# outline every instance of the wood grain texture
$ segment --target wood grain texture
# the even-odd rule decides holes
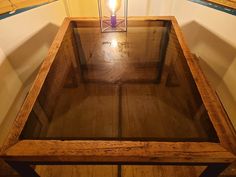
[[[64,88],[62,92],[56,108],[51,121],[46,137],[48,137],[51,139],[65,139],[69,138],[72,139],[83,138],[90,139],[88,138],[105,137],[110,138],[117,137],[118,133],[118,93],[118,86],[109,84],[81,84],[76,88]]]
[[[73,72],[69,72],[65,61],[68,58],[63,56],[71,52],[62,50],[63,58],[56,58],[45,82],[39,98],[46,100],[44,106],[46,110],[54,110],[50,120],[49,130],[41,133],[47,136],[41,136],[34,133],[24,132],[24,139],[71,139],[75,140],[84,139],[111,139],[128,140],[126,139],[165,141],[206,141],[217,142],[217,138],[208,117],[200,98],[186,62],[184,56],[179,53],[180,49],[176,35],[168,22],[162,27],[129,27],[128,33],[101,33],[99,28],[75,28],[76,40],[79,47],[80,61],[81,82],[69,89],[66,82],[63,88],[65,70],[73,76]],[[33,114],[28,120],[33,125]],[[115,47],[112,43],[115,39],[117,43]],[[144,42],[145,46],[137,50]],[[71,49],[69,44],[65,49]],[[161,77],[168,74],[167,78]],[[29,122],[27,125],[31,126]]]
[[[107,165],[75,165],[71,166],[37,166],[36,170],[41,176],[48,177],[54,177],[52,176],[63,177],[67,176],[74,177],[102,177],[100,176],[109,177],[117,177],[117,166]],[[143,166],[133,165],[135,166],[122,165],[121,168],[121,173],[122,177],[198,177],[201,172],[204,168],[205,167],[196,167],[178,166],[172,167],[174,166],[157,166],[159,165],[154,166],[142,165]]]
[[[186,44],[184,40],[183,35],[178,24],[177,20],[173,17],[172,22],[172,24],[184,55],[187,61],[189,67],[199,91],[202,99],[210,117],[212,123],[215,129],[220,140],[220,144],[227,149],[235,154],[236,154],[236,134],[232,124],[229,120],[229,119],[215,92],[207,80],[202,71],[196,60],[194,60],[194,59]]]
[[[2,156],[4,159],[17,161],[50,162],[107,162],[111,163],[120,162],[128,162],[132,163],[137,162],[176,163],[216,163],[214,162],[228,163],[233,162],[235,159],[234,155],[224,149],[215,143],[179,143],[181,142],[173,143],[149,142],[114,141],[60,141],[52,140],[48,141],[44,140],[22,140],[15,145],[9,148]]]
[[[235,133],[232,126],[227,118],[227,116],[214,91],[209,85],[201,70],[193,58],[186,45],[175,17],[150,17],[151,24],[157,20],[171,20],[174,32],[176,33],[179,44],[180,52],[187,60],[187,65],[190,69],[192,75],[199,91],[204,104],[220,140],[220,143],[173,142],[144,142],[122,141],[77,141],[35,140],[20,140],[18,139],[36,100],[42,88],[48,74],[53,66],[53,62],[58,55],[69,55],[63,57],[71,59],[70,63],[70,67],[76,67],[76,55],[70,52],[68,53],[61,52],[63,44],[69,45],[73,42],[65,43],[71,36],[71,21],[84,27],[93,23],[87,19],[67,18],[64,22],[57,35],[42,66],[36,79],[13,125],[7,140],[5,143],[1,152],[1,156],[6,160],[14,161],[43,162],[100,162],[119,163],[123,162],[132,163],[170,163],[174,164],[183,163],[205,164],[210,163],[230,163],[234,161],[236,157],[230,152],[235,152]],[[168,73],[164,73],[164,78],[169,81],[169,85],[175,85],[172,78],[168,77]],[[174,70],[171,71],[171,61],[168,67],[172,73],[177,72]],[[67,46],[70,51],[74,50],[71,46]],[[56,102],[56,95],[52,101]],[[184,88],[190,88],[187,84]],[[127,87],[126,92],[130,91]],[[140,18],[140,22],[144,19]],[[126,101],[129,99],[126,96]],[[66,72],[63,76],[67,75]],[[131,92],[133,92],[131,87]]]
[[[160,43],[162,32],[166,28],[162,27],[157,28],[146,26],[148,27],[129,28],[129,31],[126,33],[101,33],[99,28],[75,28],[75,33],[77,41],[79,45],[79,50],[81,66],[81,70],[83,70],[83,79],[90,82],[94,81],[113,82],[121,82],[134,80],[155,81],[158,75],[159,68],[159,53]],[[144,44],[145,44],[141,49],[140,46]]]
[[[219,5],[229,8],[236,9],[236,0],[205,0]]]
[[[41,176],[46,177],[53,177],[55,176],[60,177],[64,177],[68,176],[73,177],[111,177],[117,177],[117,166],[108,165],[82,165],[78,166],[74,165],[72,166],[37,166],[36,170]]]

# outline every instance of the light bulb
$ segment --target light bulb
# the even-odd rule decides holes
[[[116,12],[120,9],[121,5],[121,0],[106,0],[106,4],[111,13],[111,15],[116,15]]]
[[[112,28],[115,28],[117,23],[116,20],[117,22],[116,17],[116,12],[120,9],[121,5],[121,0],[106,0],[106,3],[107,7],[109,10],[111,14],[111,24]]]

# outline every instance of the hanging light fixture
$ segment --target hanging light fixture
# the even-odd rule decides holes
[[[100,21],[101,31],[104,32],[127,31],[127,14],[128,0],[98,0],[99,15]]]

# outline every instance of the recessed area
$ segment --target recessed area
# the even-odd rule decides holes
[[[101,33],[98,27],[87,28],[79,26],[73,29],[78,54],[80,59],[78,62],[80,66],[74,68],[66,63],[66,60],[62,57],[56,58],[37,101],[45,110],[45,117],[49,120],[46,124],[41,121],[42,118],[35,116],[34,107],[21,135],[21,139],[52,139],[75,140],[125,140],[162,141],[173,142],[178,141],[205,142],[210,141],[215,142],[219,141],[206,110],[204,106],[188,67],[184,56],[181,50],[176,36],[169,21],[147,21],[140,26],[130,27],[127,32],[113,33]],[[64,50],[68,50],[72,47],[68,46]]]

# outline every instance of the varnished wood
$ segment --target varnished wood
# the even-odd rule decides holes
[[[74,165],[72,166],[39,166],[35,169],[41,176],[46,177],[53,177],[51,176],[63,177],[67,176],[74,177],[78,177],[79,174],[80,176],[81,177],[117,177],[117,166],[113,165]],[[198,177],[199,175],[205,167],[197,167],[177,166],[174,167],[170,166],[162,166],[154,165],[156,166],[144,165],[122,165],[121,168],[121,173],[122,177],[157,177]]]
[[[54,113],[52,119],[51,123],[47,132],[47,137],[51,139],[66,139],[70,137],[72,139],[77,139],[77,137],[87,139],[99,137],[106,137],[108,138],[117,137],[118,131],[117,125],[118,123],[118,88],[116,85],[108,84],[81,84],[76,88],[64,88],[61,93],[61,96]]]
[[[160,163],[215,163],[213,162],[229,163],[234,161],[234,155],[224,149],[215,143],[180,143],[182,142],[174,143],[148,142],[113,141],[60,141],[52,140],[48,141],[44,140],[23,140],[11,147],[2,155],[4,159],[10,160],[25,161],[44,162],[42,161],[55,162],[107,162],[111,163],[116,162],[126,162],[133,163],[135,162]],[[94,144],[96,144],[96,149],[94,149]]]
[[[26,161],[32,163],[45,163],[50,162],[55,163],[81,163],[85,162],[104,163],[133,163],[184,164],[200,165],[201,164],[210,165],[214,163],[228,164],[233,162],[235,159],[234,153],[236,148],[235,133],[220,102],[215,93],[208,83],[197,63],[193,58],[184,40],[176,19],[173,17],[149,17],[136,20],[130,18],[130,25],[145,24],[149,26],[159,26],[163,25],[163,21],[171,21],[172,27],[172,31],[170,35],[176,35],[177,37],[173,43],[180,43],[176,50],[180,50],[179,54],[181,59],[186,59],[188,63],[173,66],[175,58],[166,65],[167,72],[164,72],[160,82],[165,82],[166,86],[175,86],[174,79],[170,77],[170,72],[178,72],[179,68],[190,69],[189,74],[183,74],[179,76],[182,80],[186,79],[193,78],[205,106],[207,111],[201,111],[201,106],[194,102],[189,103],[194,112],[200,110],[199,117],[207,112],[219,138],[219,142],[209,143],[211,142],[155,142],[151,141],[147,142],[137,141],[82,141],[38,140],[18,140],[21,132],[32,110],[37,98],[46,114],[45,117],[52,118],[54,113],[55,105],[59,98],[59,94],[63,92],[63,82],[70,77],[74,83],[74,87],[77,87],[84,78],[89,80],[88,78],[96,80],[97,73],[90,75],[92,73],[81,74],[83,67],[78,58],[80,54],[75,52],[78,48],[75,44],[75,36],[73,36],[72,23],[76,26],[82,27],[94,26],[98,25],[97,19],[66,18],[55,39],[32,87],[12,127],[12,129],[1,151],[1,157],[12,162],[17,161],[20,163]],[[124,97],[121,101],[122,103],[130,99],[124,93],[135,91],[127,87],[119,89]],[[186,95],[194,95],[195,90],[191,90],[191,86],[187,84],[181,84],[187,90]],[[133,104],[127,103],[125,109],[138,109]],[[113,101],[118,102],[120,96],[115,94]],[[70,73],[72,67],[75,72]],[[136,132],[135,128],[130,131]],[[50,86],[51,82],[55,87]],[[75,74],[78,70],[80,74]],[[54,76],[50,78],[52,72]],[[63,79],[58,81],[58,77]],[[122,134],[125,133],[122,128]],[[117,130],[112,133],[116,134]]]
[[[210,85],[203,73],[201,69],[196,60],[194,60],[193,56],[189,50],[184,40],[183,35],[179,27],[177,20],[173,17],[172,22],[172,24],[181,47],[182,47],[183,53],[186,59],[194,79],[202,98],[209,115],[212,123],[217,132],[217,134],[220,139],[220,144],[224,147],[228,149],[230,151],[236,154],[236,134],[234,129],[232,125],[229,121],[227,116],[215,92]]]
[[[236,1],[234,0],[206,0],[208,1],[219,5],[223,6],[227,8],[236,9]]]

